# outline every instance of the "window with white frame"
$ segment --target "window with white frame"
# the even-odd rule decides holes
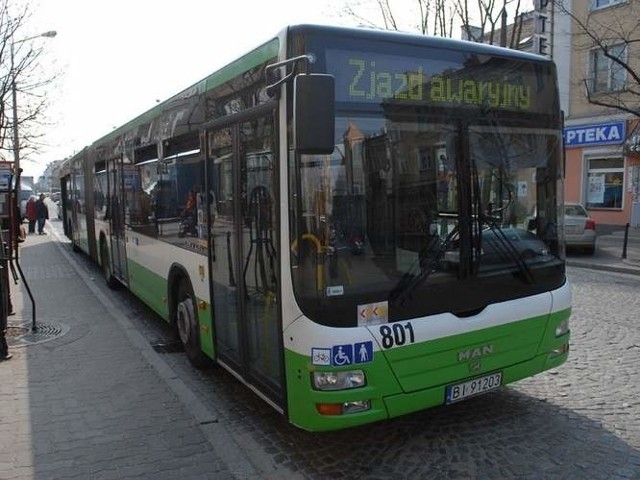
[[[613,59],[605,55],[605,51],[600,47],[591,51],[591,66],[592,88],[593,93],[612,91],[618,91],[624,88],[626,77],[626,71],[622,66]],[[608,54],[625,62],[627,53],[626,44],[612,45],[607,47]]]
[[[629,0],[592,0],[591,3],[591,10],[603,8],[614,5],[624,3],[625,3]]]
[[[624,178],[624,158],[614,156],[608,157],[591,158],[587,159],[587,166],[586,203],[588,208],[603,208],[622,209]]]

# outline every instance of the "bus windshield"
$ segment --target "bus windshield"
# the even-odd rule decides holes
[[[358,318],[365,305],[382,305],[388,322],[446,312],[462,316],[474,314],[491,303],[540,293],[564,284],[564,254],[559,241],[559,205],[562,201],[561,136],[559,117],[552,114],[558,106],[551,66],[503,59],[478,59],[460,54],[458,65],[453,64],[454,55],[439,63],[426,56],[414,59],[328,51],[326,66],[339,65],[348,73],[336,73],[336,146],[332,155],[301,155],[295,158],[292,180],[291,256],[294,288],[298,302],[307,316],[322,324],[348,327],[362,324]]]

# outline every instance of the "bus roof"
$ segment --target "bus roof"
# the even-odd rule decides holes
[[[306,34],[313,33],[330,36],[350,37],[375,41],[393,42],[401,44],[406,44],[464,51],[471,53],[505,57],[516,59],[543,62],[551,62],[553,61],[543,56],[499,46],[463,40],[404,32],[358,27],[327,26],[312,24],[301,24],[288,27],[289,33],[297,33]]]

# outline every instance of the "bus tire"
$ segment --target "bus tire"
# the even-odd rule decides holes
[[[208,367],[211,363],[208,357],[201,352],[200,337],[200,332],[195,296],[189,284],[185,279],[181,279],[178,286],[175,304],[175,323],[179,339],[183,346],[188,359],[195,368],[202,369]]]
[[[78,253],[81,251],[77,244],[75,242],[73,238],[73,233],[71,226],[71,222],[69,221],[67,225],[67,237],[71,240],[72,248],[72,249],[74,253]]]
[[[114,289],[118,286],[119,282],[113,275],[111,270],[109,253],[107,247],[106,243],[103,239],[100,244],[101,258],[101,267],[106,284],[109,288]]]

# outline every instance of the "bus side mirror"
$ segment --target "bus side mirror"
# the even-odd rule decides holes
[[[293,120],[294,146],[298,153],[305,154],[331,154],[335,148],[334,134],[335,126],[334,103],[335,92],[333,76],[324,74],[298,74],[294,80],[294,111]]]

